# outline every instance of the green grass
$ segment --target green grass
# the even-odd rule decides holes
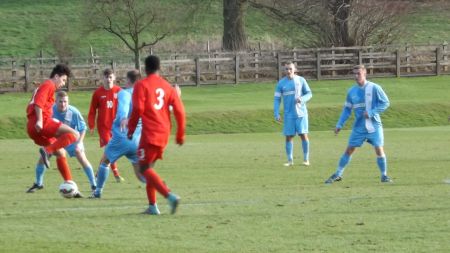
[[[134,179],[130,167],[123,158],[118,164],[126,181],[118,185],[110,178],[101,200],[67,200],[59,196],[57,188],[62,179],[53,167],[46,175],[44,190],[31,194],[23,193],[33,180],[37,150],[30,140],[2,140],[0,163],[0,203],[0,244],[1,252],[231,252],[449,252],[448,232],[450,228],[450,185],[443,183],[443,179],[450,178],[448,149],[450,127],[443,127],[387,129],[385,135],[390,174],[396,182],[390,185],[381,185],[373,151],[368,144],[356,152],[342,182],[327,186],[322,183],[333,171],[339,157],[345,147],[349,132],[345,131],[337,138],[329,131],[315,131],[311,132],[311,167],[296,166],[288,168],[281,166],[285,159],[283,137],[277,133],[188,135],[186,145],[180,148],[170,143],[163,159],[156,168],[172,189],[183,198],[177,215],[169,216],[166,202],[159,196],[160,208],[163,214],[159,218],[139,214],[146,206],[145,188]],[[70,159],[74,177],[83,192],[88,193],[88,182],[75,160]],[[100,155],[96,140],[88,139],[86,144],[89,158],[95,164]],[[300,160],[300,143],[296,140],[295,156]]]
[[[0,39],[0,57],[36,57],[42,48],[46,55],[54,55],[53,50],[47,40],[49,33],[60,27],[65,27],[60,32],[71,38],[81,39],[76,53],[79,56],[88,56],[91,44],[98,55],[131,55],[120,40],[106,32],[101,31],[85,34],[83,24],[82,1],[57,0],[1,0],[0,5],[0,31],[2,35]],[[398,42],[403,43],[440,43],[450,40],[449,34],[450,26],[448,21],[449,15],[448,7],[442,8],[443,4],[434,6],[424,7],[406,18],[407,28],[406,35]],[[250,9],[245,16],[246,32],[250,42],[262,42],[267,45],[284,45],[288,47],[298,47],[303,38],[307,36],[302,28],[297,25],[270,19],[258,10]],[[214,0],[208,10],[202,10],[202,16],[197,19],[193,27],[169,37],[161,43],[160,47],[176,51],[188,45],[201,44],[205,45],[207,40],[217,43],[221,41],[223,26],[221,1]],[[167,3],[176,5],[178,1],[172,0],[166,0]],[[149,35],[144,33],[144,37]]]
[[[231,85],[225,85],[194,87],[182,87],[182,97],[186,108],[188,120],[187,133],[192,134],[219,133],[270,132],[280,131],[281,126],[273,121],[273,98],[275,82],[270,83]],[[450,88],[450,76],[441,76],[437,77],[403,78],[391,78],[373,79],[383,87],[391,101],[391,106],[383,116],[384,127],[411,127],[448,125],[447,118],[450,113],[450,103],[448,99]],[[333,128],[340,114],[345,98],[346,91],[354,82],[350,80],[340,80],[338,81],[309,81],[313,94],[313,99],[308,103],[311,130],[327,130]],[[27,138],[25,131],[25,109],[31,95],[24,93],[8,93],[0,95],[0,139],[11,138]],[[70,92],[70,103],[77,107],[86,118],[88,110],[92,92]],[[346,124],[347,128],[351,126],[351,120]]]

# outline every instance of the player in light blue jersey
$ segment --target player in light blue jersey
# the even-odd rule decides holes
[[[285,149],[287,157],[287,162],[283,166],[294,166],[293,155],[293,137],[298,134],[302,140],[303,158],[303,165],[310,166],[309,155],[308,120],[308,113],[306,103],[311,99],[312,95],[311,89],[304,78],[295,74],[296,70],[295,64],[291,62],[285,63],[286,76],[279,81],[275,89],[274,102],[274,114],[275,120],[281,122],[280,112],[279,108],[282,99],[283,100],[284,120],[283,129],[283,133],[285,136]]]
[[[377,157],[376,161],[381,173],[381,182],[386,183],[392,182],[391,178],[387,175],[387,165],[386,156],[383,149],[384,143],[383,129],[380,114],[384,112],[389,106],[389,99],[381,87],[374,83],[366,80],[367,71],[363,65],[358,65],[354,67],[353,72],[355,75],[356,84],[348,91],[346,101],[340,117],[335,129],[335,134],[338,134],[351,114],[352,110],[354,111],[355,119],[347,147],[344,154],[341,157],[336,172],[328,178],[325,182],[327,184],[342,180],[342,176],[346,166],[350,161],[352,155],[357,147],[360,147],[365,140],[374,147]]]
[[[53,106],[53,115],[52,117],[60,121],[74,129],[80,134],[79,140],[64,148],[70,157],[76,157],[88,178],[92,190],[96,189],[96,183],[93,171],[92,166],[86,156],[83,142],[86,131],[86,124],[81,114],[77,108],[69,104],[69,98],[67,93],[63,91],[59,91],[56,95],[56,102]],[[36,174],[36,182],[27,191],[27,193],[31,193],[43,188],[43,181],[45,170],[45,166],[40,158],[35,168]]]
[[[137,151],[141,133],[141,125],[139,124],[131,140],[127,138],[127,131],[128,119],[131,113],[132,105],[132,97],[133,87],[136,81],[141,77],[137,70],[132,70],[127,73],[127,79],[126,88],[121,90],[118,94],[118,103],[116,116],[113,122],[112,131],[112,137],[105,148],[104,155],[105,158],[102,160],[97,172],[97,187],[90,198],[100,198],[110,171],[109,167],[111,163],[116,162],[120,157],[125,156],[129,159],[134,169],[135,174],[139,180],[145,182],[139,171],[139,167]],[[155,205],[155,212],[160,212]]]

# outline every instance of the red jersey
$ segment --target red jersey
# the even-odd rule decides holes
[[[117,108],[118,100],[117,93],[122,89],[118,86],[114,85],[111,89],[107,90],[102,86],[100,87],[93,93],[91,101],[90,108],[88,115],[88,125],[90,129],[94,129],[97,121],[97,129],[99,133],[104,132],[110,132],[112,127],[113,121],[115,117]],[[96,115],[98,110],[98,116]]]
[[[185,114],[184,107],[175,89],[165,80],[157,74],[151,74],[135,84],[132,99],[133,108],[128,125],[129,130],[128,133],[129,136],[133,134],[136,128],[139,118],[142,118],[142,126],[141,143],[146,143],[164,148],[167,144],[169,139],[171,128],[171,123],[169,106],[172,106],[174,115],[177,122],[177,134],[176,132],[177,143],[184,143],[185,131]]]
[[[37,121],[35,110],[35,106],[41,107],[42,111],[42,118],[45,123],[47,118],[51,118],[53,114],[52,108],[55,101],[54,95],[56,88],[55,84],[49,79],[44,81],[40,86],[36,88],[30,102],[29,103],[26,110],[27,114],[28,121]]]

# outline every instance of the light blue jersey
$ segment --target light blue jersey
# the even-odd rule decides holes
[[[82,133],[86,131],[86,124],[81,114],[77,108],[71,105],[69,105],[67,110],[64,112],[59,112],[55,103],[53,106],[53,118],[58,119],[58,120],[74,129],[81,134]],[[66,147],[65,148],[70,157],[74,157],[76,155],[75,153],[77,145],[82,150],[84,150],[84,146],[82,142],[80,143],[76,142]]]
[[[367,112],[375,129],[381,128],[382,126],[380,115],[383,112],[389,107],[389,100],[387,96],[380,86],[374,83],[367,81],[365,85],[361,87],[357,84],[350,88],[347,94],[346,101],[342,112],[336,127],[341,129],[350,116],[352,109],[354,110],[355,120],[353,126],[353,131],[361,133],[368,133],[366,125],[366,120],[364,116],[364,112],[366,111],[366,101],[365,97],[371,95],[372,97],[371,109]],[[372,91],[366,92],[365,90],[370,83],[372,86]]]
[[[293,79],[289,79],[287,76],[281,79],[276,86],[274,97],[274,116],[277,120],[280,116],[280,104],[283,99],[284,120],[283,129],[283,135],[290,136],[297,134],[303,134],[308,133],[308,113],[306,104],[312,97],[312,92],[305,79],[301,76],[295,75]],[[302,101],[297,104],[297,96]]]
[[[122,120],[127,119],[131,115],[132,103],[132,96],[133,88],[129,88],[127,89],[122,89],[118,94],[118,103],[117,107],[116,116],[113,122],[112,131],[112,137],[107,145],[105,150],[105,154],[109,161],[113,163],[118,160],[121,156],[125,156],[133,163],[137,163],[137,150],[140,138],[142,127],[141,123],[139,123],[133,135],[132,141],[127,138],[127,133],[128,129],[120,129],[120,125]]]
[[[352,110],[354,110],[355,120],[353,126],[352,133],[349,140],[349,145],[353,147],[360,147],[365,140],[375,146],[383,146],[384,139],[381,119],[379,115],[389,107],[389,100],[387,96],[380,86],[374,83],[367,81],[363,87],[361,87],[357,84],[349,89],[344,107],[340,117],[335,127],[341,129],[351,115]],[[369,119],[365,118],[364,114],[367,110]],[[371,103],[367,101],[371,100]]]

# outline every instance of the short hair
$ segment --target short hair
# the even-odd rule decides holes
[[[63,91],[58,91],[56,95],[56,98],[59,98],[68,97],[68,96],[67,92]]]
[[[105,76],[106,77],[111,75],[115,73],[114,72],[112,69],[108,68],[103,71],[103,76]]]
[[[57,64],[52,70],[51,75],[50,73],[50,78],[52,78],[56,75],[63,76],[61,75],[66,75],[68,78],[71,74],[71,72],[69,67],[65,64],[60,63],[62,64]]]
[[[149,55],[145,60],[145,70],[147,74],[152,74],[156,72],[160,69],[160,60],[158,57],[154,55]]]
[[[366,70],[365,66],[361,64],[359,65],[355,65],[353,68],[353,70],[360,70],[361,69],[362,70]]]
[[[137,70],[132,70],[127,72],[126,76],[129,80],[131,83],[135,83],[139,78],[140,80],[140,72]]]

